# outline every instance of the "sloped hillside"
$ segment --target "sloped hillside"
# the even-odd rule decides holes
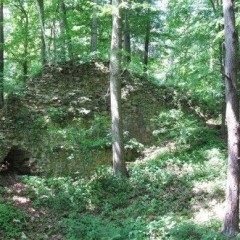
[[[110,141],[110,110],[109,87],[109,76],[108,63],[94,62],[87,64],[81,64],[69,62],[63,65],[46,66],[39,75],[29,79],[23,93],[9,95],[7,105],[2,114],[1,122],[2,134],[2,143],[4,150],[1,154],[1,162],[7,159],[13,162],[17,161],[11,159],[18,159],[18,163],[14,164],[14,168],[23,168],[22,172],[42,173],[52,175],[57,175],[89,172],[93,166],[111,162]],[[122,72],[122,79],[123,117],[126,142],[131,150],[127,151],[127,160],[133,160],[137,149],[153,141],[151,119],[166,107],[165,99],[159,96],[166,96],[160,89],[142,78],[132,75],[128,72]]]
[[[220,132],[216,127],[210,127],[188,108],[185,100],[176,101],[177,90],[164,87],[158,87],[142,78],[132,75],[128,72],[122,73],[123,83],[122,90],[125,138],[126,156],[127,160],[135,160],[136,150],[141,150],[141,157],[135,161],[128,164],[130,178],[121,180],[111,175],[111,167],[98,168],[92,175],[93,170],[102,165],[111,165],[109,80],[107,64],[95,63],[80,65],[68,63],[64,65],[46,67],[42,73],[28,80],[24,92],[10,94],[5,108],[1,113],[1,124],[0,139],[2,148],[1,159],[0,189],[2,194],[0,206],[1,226],[0,232],[3,239],[127,239],[170,239],[174,240],[197,239],[227,239],[218,233],[222,221],[224,205],[224,189],[226,174],[226,148]],[[48,175],[48,177],[28,176],[30,174]],[[18,174],[8,174],[10,169]],[[141,143],[145,145],[143,151]]]

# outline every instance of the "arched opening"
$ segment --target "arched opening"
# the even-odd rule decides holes
[[[8,153],[4,160],[0,165],[0,174],[7,173],[15,173],[20,175],[25,174],[27,174],[26,175],[31,173],[29,164],[30,154],[29,152],[16,146],[13,146]]]

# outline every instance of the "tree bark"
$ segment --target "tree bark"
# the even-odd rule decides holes
[[[97,15],[98,11],[97,7],[98,3],[98,0],[94,0],[92,1],[94,5],[93,6],[93,14],[92,21],[91,38],[91,47],[90,51],[93,53],[97,51],[98,32],[98,17]]]
[[[29,18],[27,10],[25,9],[23,5],[21,5],[21,10],[23,14],[24,30],[24,53],[23,58],[24,58],[22,63],[23,73],[23,81],[26,82],[28,75],[28,55],[29,37]]]
[[[226,51],[225,56],[225,71],[226,101],[226,115],[228,135],[228,163],[227,178],[226,201],[226,211],[224,220],[223,233],[229,236],[235,236],[239,231],[239,162],[239,147],[240,143],[239,130],[239,109],[238,105],[237,84],[237,41],[237,36],[235,23],[234,4],[234,0],[223,0],[224,25],[225,47]]]
[[[53,17],[51,20],[51,35],[50,48],[53,49],[53,55],[52,60],[55,64],[57,61],[57,52],[56,37],[56,19]]]
[[[223,43],[221,40],[219,43],[219,59],[220,67],[222,82],[223,86],[222,87],[222,93],[223,95],[221,101],[222,99],[222,103],[221,124],[221,129],[222,137],[226,140],[227,140],[226,137],[226,95],[224,91],[225,91],[225,84],[224,67],[224,56],[223,47]]]
[[[3,108],[4,106],[4,26],[3,19],[4,21],[3,6],[3,0],[1,0],[0,3],[0,108]]]
[[[45,32],[45,22],[44,5],[44,0],[36,0],[36,4],[38,9],[39,14],[39,18],[41,29],[41,35],[42,47],[41,52],[42,58],[42,62],[43,66],[46,62],[48,62],[50,56],[49,55],[49,51],[48,53],[49,47],[48,49],[48,44]]]
[[[61,55],[60,57],[63,62],[67,61],[66,60],[66,45],[65,28],[65,23],[64,18],[65,20],[64,14],[65,4],[63,0],[61,0],[60,5],[60,9],[62,16],[60,23],[61,40]]]
[[[62,12],[62,17],[60,25],[62,41],[62,54],[63,52],[62,60],[65,61],[66,59],[66,48],[67,46],[68,53],[68,57],[69,55],[70,61],[73,57],[72,48],[72,41],[70,35],[70,34],[67,17],[67,13],[66,6],[64,0],[61,0],[60,4],[61,14]]]
[[[150,19],[148,19],[146,27],[145,39],[144,46],[144,54],[143,59],[144,69],[145,73],[147,71],[147,67],[149,58],[149,50],[150,38],[150,34],[151,26]]]
[[[124,39],[124,46],[123,44],[124,49],[124,53],[125,57],[124,59],[126,63],[129,63],[131,60],[131,41],[130,32],[129,15],[129,10],[127,9],[125,9],[124,16],[124,32],[123,37],[124,35],[123,41]]]
[[[111,54],[110,52],[110,87],[111,105],[112,127],[112,141],[113,163],[113,175],[119,175],[126,176],[128,175],[124,159],[123,133],[122,123],[121,108],[121,80],[120,76],[121,62],[121,40],[122,42],[121,33],[121,15],[120,6],[121,0],[113,0],[112,3],[113,14],[112,25]]]

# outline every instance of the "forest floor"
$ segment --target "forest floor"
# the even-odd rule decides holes
[[[161,239],[170,240],[220,240],[226,238],[219,233],[221,229],[224,210],[226,171],[226,147],[219,129],[213,124],[208,124],[202,119],[210,113],[200,116],[189,108],[185,101],[179,101],[178,104],[170,104],[148,122],[154,124],[153,137],[156,145],[143,147],[136,140],[127,146],[140,151],[139,158],[132,162],[127,163],[130,177],[126,179],[118,177],[114,177],[110,166],[102,166],[93,171],[88,177],[45,177],[22,175],[6,172],[0,176],[0,240],[110,240],[157,240]],[[65,127],[61,125],[64,119],[68,123],[68,114],[59,115],[59,108],[64,101],[75,110],[85,106],[86,102],[80,102],[76,105],[70,105],[83,93],[73,94],[68,96],[66,87],[71,83],[75,89],[75,81],[66,81],[62,91],[56,86],[59,82],[55,75],[63,77],[70,75],[69,69],[60,69],[58,73],[53,72],[48,76],[48,71],[36,81],[32,81],[29,87],[29,97],[24,99],[26,106],[32,106],[33,112],[13,110],[14,114],[19,112],[23,115],[17,117],[17,123],[24,123],[28,125],[34,112],[41,116],[43,110],[52,102],[52,128],[46,125],[45,118],[35,119],[37,124],[51,130],[48,136]],[[90,146],[106,146],[106,135],[110,123],[104,120],[101,124],[96,124],[96,134],[91,135],[86,139],[90,131],[81,127],[69,132],[68,144],[78,146],[84,142]],[[82,90],[87,88],[89,79],[86,73],[84,78],[76,80],[83,85],[76,88]],[[96,94],[92,94],[90,86],[87,96],[96,96],[101,96],[107,92],[108,84],[102,93],[102,83]],[[98,75],[98,82],[107,80],[104,67],[103,74]],[[36,82],[47,87],[43,93],[36,86]],[[99,134],[100,129],[105,135],[99,139],[95,139]],[[71,73],[71,80],[78,76],[79,72]],[[52,95],[48,95],[49,91],[49,78],[53,80],[50,88]],[[88,73],[89,65],[79,69]],[[91,73],[95,76],[100,71],[95,68]],[[81,130],[83,134],[79,137],[73,134]],[[60,159],[56,157],[50,159],[58,164]],[[150,105],[144,105],[144,109],[153,108],[151,101]],[[103,100],[102,107],[105,112],[106,105]],[[89,107],[97,105],[89,101]],[[42,100],[40,110],[38,98]],[[57,139],[54,134],[52,145]],[[63,134],[61,141],[67,141]],[[73,171],[78,171],[77,166],[77,164]],[[63,99],[66,95],[70,99]]]
[[[150,239],[189,240],[225,239],[219,232],[221,228],[224,209],[224,197],[226,162],[226,152],[225,145],[217,128],[200,127],[194,133],[194,140],[190,138],[186,143],[179,143],[177,138],[162,142],[155,146],[145,149],[142,153],[142,157],[134,162],[128,164],[130,179],[123,179],[112,176],[110,167],[99,168],[93,175],[83,179],[66,177],[52,178],[46,178],[34,176],[18,176],[11,174],[6,174],[0,177],[1,186],[0,209],[0,239],[26,239],[39,240],[50,239],[54,240],[105,239],[132,239],[141,240]]]

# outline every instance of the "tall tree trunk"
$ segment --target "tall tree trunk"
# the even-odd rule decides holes
[[[48,50],[49,52],[48,44],[45,32],[45,22],[44,5],[44,0],[36,0],[36,4],[38,9],[39,14],[39,18],[41,29],[41,35],[42,47],[41,52],[42,58],[42,62],[43,66],[46,62],[48,62],[50,56]]]
[[[224,50],[225,52],[223,45],[224,47],[224,42],[225,41],[221,40],[219,42],[219,58],[220,68],[222,79],[223,86],[222,89],[223,96],[222,97],[222,110],[221,117],[222,115],[221,124],[221,132],[223,137],[227,142],[227,137],[226,120],[226,102],[225,85],[224,67]],[[219,7],[222,6],[222,0],[218,0],[216,3],[218,8]],[[224,30],[222,25],[220,23],[218,27],[219,32],[222,32],[220,31]],[[223,19],[223,13],[221,10],[221,16]]]
[[[129,10],[127,9],[125,9],[124,14],[124,32],[123,37],[124,43],[123,48],[124,46],[124,51],[125,57],[124,61],[127,63],[129,63],[131,60],[131,40],[130,33],[129,16]]]
[[[121,80],[120,76],[121,62],[121,44],[122,40],[121,35],[121,15],[120,6],[121,0],[113,0],[112,3],[113,12],[112,27],[111,51],[110,56],[110,87],[111,105],[112,127],[112,140],[113,162],[113,171],[114,175],[119,175],[126,176],[128,175],[124,159],[123,133],[122,123],[121,108]]]
[[[237,36],[235,24],[234,4],[234,0],[223,0],[224,25],[225,47],[226,51],[225,58],[225,74],[226,96],[226,100],[227,104],[226,109],[226,115],[228,134],[228,167],[227,180],[226,203],[226,211],[224,220],[223,233],[229,236],[235,236],[239,231],[239,173],[240,175],[239,166],[239,148],[240,144],[239,127],[239,112],[237,90],[237,41]]]
[[[221,118],[222,116],[221,123],[221,131],[222,135],[226,141],[226,138],[226,105],[226,96],[224,90],[225,92],[225,84],[224,67],[224,58],[223,47],[223,43],[221,40],[219,43],[219,58],[220,68],[222,79],[222,85],[223,83],[222,90],[223,95],[222,98],[222,109]]]
[[[26,82],[27,81],[28,73],[28,61],[25,59],[22,64],[22,69],[23,67],[22,71],[23,69],[23,81]]]
[[[93,4],[94,4],[93,7],[93,14],[92,21],[91,38],[91,47],[90,51],[93,53],[97,51],[98,32],[98,14],[97,16],[98,11],[97,7],[98,3],[98,0],[92,0]]]
[[[64,18],[65,20],[64,14],[65,4],[63,0],[61,0],[60,4],[60,8],[62,15],[62,17],[60,21],[60,25],[61,39],[61,55],[60,57],[63,62],[67,61],[66,60],[66,45],[65,28],[65,23]]]
[[[3,108],[4,106],[4,26],[3,19],[4,21],[3,8],[3,0],[1,0],[0,3],[0,108]]]
[[[149,50],[150,38],[150,34],[151,26],[150,19],[148,19],[147,23],[146,28],[144,47],[144,54],[143,59],[144,69],[145,73],[147,71],[147,67],[149,58]]]
[[[63,55],[62,60],[65,61],[66,59],[66,48],[67,46],[68,53],[68,57],[69,55],[70,61],[73,57],[72,46],[72,41],[70,35],[70,34],[67,17],[67,13],[66,6],[64,0],[61,0],[60,5],[62,15],[62,19],[61,20],[60,26],[62,41],[62,49]]]
[[[51,26],[51,36],[50,47],[49,51],[51,51],[50,49],[54,50],[53,51],[53,57],[52,59],[55,64],[57,61],[57,53],[56,38],[56,20],[53,16]]]
[[[24,43],[24,59],[22,64],[23,70],[23,81],[26,82],[28,75],[28,53],[29,37],[29,20],[28,13],[24,8],[23,6],[22,9],[24,20],[23,22],[25,23],[24,30],[25,30]]]

